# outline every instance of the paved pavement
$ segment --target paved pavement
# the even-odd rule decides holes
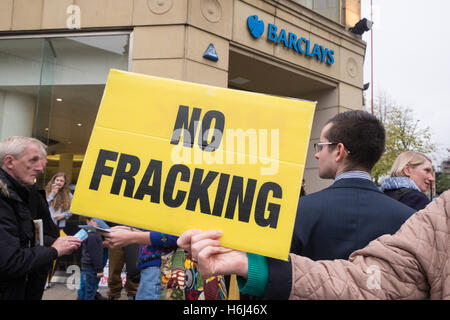
[[[50,287],[45,290],[43,296],[42,300],[77,300],[77,289],[69,289],[65,283],[57,283],[53,282]],[[108,288],[102,287],[98,291],[105,297],[107,297]],[[120,300],[127,300],[127,296],[123,290]]]

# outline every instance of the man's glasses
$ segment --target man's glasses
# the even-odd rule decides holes
[[[336,142],[320,142],[318,143],[314,143],[314,145],[313,145],[316,152],[317,153],[321,151],[322,151],[323,147],[327,145],[336,145],[340,143]],[[350,154],[350,150],[348,150],[344,145],[344,148],[348,154]]]
[[[320,142],[318,143],[314,143],[314,145],[313,145],[316,152],[317,153],[321,151],[325,145],[336,145],[340,143],[336,142]],[[347,149],[344,144],[344,148],[348,154],[350,154],[350,150]]]
[[[322,151],[323,147],[326,145],[336,145],[339,143],[337,142],[321,142],[317,143],[314,143],[314,148],[316,152],[317,153],[321,151]]]

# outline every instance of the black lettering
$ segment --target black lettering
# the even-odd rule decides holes
[[[246,190],[244,196],[243,185],[243,177],[233,176],[228,202],[225,214],[225,217],[229,219],[233,219],[237,202],[239,199],[238,207],[238,217],[239,221],[245,222],[249,222],[252,204],[255,192],[257,181],[253,179],[248,179]]]
[[[199,200],[200,202],[200,210],[202,213],[211,214],[208,194],[208,189],[211,184],[217,176],[219,172],[210,171],[202,181],[204,169],[195,169],[192,180],[192,184],[188,198],[186,209],[188,210],[195,211],[196,205]]]
[[[134,197],[136,199],[142,200],[145,195],[150,195],[150,201],[154,203],[160,203],[160,196],[162,168],[162,162],[158,160],[154,160],[152,159],[149,164],[140,183],[138,188]],[[153,178],[152,185],[148,185]]]
[[[227,174],[223,174],[223,172],[220,176],[218,188],[216,194],[212,215],[217,216],[221,216],[223,208],[228,184],[230,176]]]
[[[207,152],[212,152],[216,150],[219,146],[222,139],[225,122],[225,118],[222,112],[211,110],[205,114],[202,121],[201,130],[198,140],[199,147],[203,150]],[[211,142],[207,141],[211,126],[212,119],[215,119],[215,123],[211,140]]]
[[[98,190],[102,175],[112,176],[113,171],[113,167],[109,167],[105,165],[107,160],[113,161],[117,161],[118,153],[112,151],[100,149],[97,161],[95,167],[94,172],[92,176],[89,188],[93,190]]]
[[[273,197],[278,199],[282,199],[282,188],[278,184],[271,182],[267,182],[262,185],[258,194],[257,200],[255,208],[255,220],[258,225],[262,227],[270,226],[272,228],[276,228],[279,216],[280,208],[280,204],[269,203],[267,209],[269,212],[268,218],[265,218],[266,205],[269,192],[272,191],[273,193]]]
[[[190,182],[190,168],[182,164],[175,164],[170,168],[164,185],[163,200],[164,204],[174,209],[181,206],[189,193],[185,210],[195,211],[199,202],[200,212],[206,214],[211,214],[218,217],[222,216],[230,178],[229,174],[210,171],[204,176],[205,170],[197,168],[194,171],[189,191],[175,190],[176,181]],[[125,180],[123,196],[132,198],[136,182],[135,177],[140,168],[140,161],[138,157],[127,154],[116,152],[100,149],[90,184],[89,189],[98,190],[102,176],[112,176],[115,168],[106,165],[107,161],[118,161],[112,184],[110,193],[119,195]],[[234,219],[237,208],[239,221],[249,223],[257,183],[256,179],[248,179],[244,190],[244,177],[233,175],[224,217],[228,219]],[[269,197],[282,199],[282,189],[279,184],[272,182],[265,182],[259,190],[255,204],[254,217],[257,226],[264,227],[277,228],[281,206],[282,205],[268,201]],[[134,199],[143,200],[146,194],[150,196],[150,201],[154,203],[160,203],[160,198],[162,179],[162,161],[151,159],[134,195]],[[220,173],[220,177],[215,195],[214,205],[211,211],[208,189]]]
[[[123,182],[125,179],[126,183],[124,192],[124,196],[132,198],[135,184],[135,180],[134,177],[139,170],[140,166],[140,160],[135,156],[121,153],[112,185],[110,193],[118,195],[120,191]],[[127,171],[128,164],[130,169]]]
[[[181,133],[183,133],[183,145],[187,147],[193,147],[195,136],[197,131],[197,127],[200,117],[201,109],[194,107],[190,121],[189,120],[189,107],[187,106],[180,105],[175,123],[171,140],[171,144],[178,145],[181,137]]]
[[[173,208],[179,207],[183,202],[185,198],[187,193],[184,191],[178,191],[176,196],[177,197],[173,198],[173,192],[176,180],[179,172],[181,175],[180,180],[184,182],[189,182],[190,175],[190,171],[188,167],[181,164],[176,164],[178,165],[173,165],[169,171],[165,185],[164,189],[163,200],[166,205]]]

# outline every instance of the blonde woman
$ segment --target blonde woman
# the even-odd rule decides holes
[[[45,188],[47,200],[49,208],[53,222],[57,225],[59,229],[63,229],[66,225],[66,221],[71,217],[72,213],[69,211],[72,199],[72,195],[67,185],[67,180],[65,172],[59,172],[54,175]]]
[[[394,162],[390,171],[390,177],[383,181],[381,188],[385,194],[417,210],[420,210],[426,207],[430,200],[424,193],[429,190],[434,180],[432,164],[430,159],[422,153],[411,151],[407,151],[400,154]]]

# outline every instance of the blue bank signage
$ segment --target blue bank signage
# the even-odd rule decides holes
[[[329,65],[333,65],[335,61],[334,56],[334,51],[319,44],[313,44],[305,38],[290,32],[287,32],[283,29],[279,30],[277,26],[269,23],[267,29],[267,40],[279,44],[284,45],[287,49],[291,49],[295,52],[308,57],[317,59],[318,61]],[[259,20],[257,15],[248,16],[247,24],[250,34],[256,39],[262,36],[265,30],[265,25],[263,20]]]

